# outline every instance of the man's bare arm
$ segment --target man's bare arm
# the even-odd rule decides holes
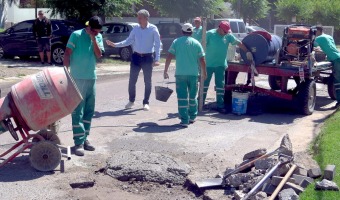
[[[65,51],[63,65],[67,67],[68,69],[70,65],[70,57],[72,54],[72,49],[71,49],[67,47]]]

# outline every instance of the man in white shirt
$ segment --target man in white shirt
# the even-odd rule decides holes
[[[149,104],[149,100],[152,88],[152,72],[153,66],[159,66],[160,53],[161,47],[160,35],[156,26],[148,22],[150,15],[148,11],[143,9],[137,13],[139,26],[135,27],[131,32],[128,38],[122,42],[116,43],[106,40],[107,44],[113,47],[123,47],[132,45],[134,52],[131,59],[130,71],[129,88],[129,102],[124,108],[128,109],[132,108],[134,105],[136,94],[136,85],[140,71],[143,70],[145,89],[143,104],[144,111],[148,111],[150,109]]]

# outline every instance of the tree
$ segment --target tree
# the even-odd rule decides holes
[[[180,18],[180,21],[183,22],[197,16],[207,16],[218,13],[219,12],[223,9],[224,9],[224,0],[168,0],[166,1],[162,0],[149,0],[148,2],[153,5],[157,9],[158,9],[161,14],[169,17],[173,17]]]
[[[303,0],[305,1],[297,0],[278,0],[276,4],[277,16],[277,17],[281,19],[287,23],[291,23],[293,17],[296,17],[298,23],[308,23],[312,19],[314,8],[314,3],[313,5],[314,0]]]
[[[249,21],[261,19],[266,17],[268,13],[269,9],[269,2],[266,0],[230,0],[231,5],[232,3],[232,8],[238,12],[245,22],[249,20]]]
[[[122,16],[123,13],[127,13],[132,12],[132,5],[140,3],[140,0],[64,0],[66,1],[60,0],[46,0],[47,4],[52,10],[52,15],[58,14],[68,19],[73,19],[82,21],[86,21],[94,15],[102,16],[105,21],[105,17]]]

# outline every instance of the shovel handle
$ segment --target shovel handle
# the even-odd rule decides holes
[[[287,173],[282,180],[273,193],[270,197],[269,200],[274,200],[283,187],[284,185],[288,180],[291,176],[295,170],[297,166],[297,165],[294,164]]]
[[[243,165],[238,167],[224,176],[224,180],[231,175],[235,173],[237,173],[244,170],[244,169],[248,169],[246,168],[253,166],[253,164],[257,161],[262,159],[267,158],[279,152],[279,149],[276,149],[275,151],[268,153],[257,158],[252,160],[247,163]]]

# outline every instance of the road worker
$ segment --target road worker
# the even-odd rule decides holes
[[[213,29],[207,32],[206,37],[206,51],[207,73],[207,78],[204,83],[204,103],[206,98],[210,82],[213,74],[215,75],[216,97],[217,108],[218,112],[222,113],[226,113],[225,105],[224,101],[225,81],[225,72],[227,68],[227,53],[229,44],[233,45],[237,45],[246,52],[247,58],[248,60],[253,61],[253,56],[251,52],[246,48],[244,44],[233,35],[230,30],[230,24],[226,21],[222,21],[217,29]]]
[[[200,42],[202,42],[202,30],[203,30],[201,25],[202,23],[201,19],[200,17],[196,17],[194,20],[194,25],[195,25],[192,36],[194,38]]]
[[[335,44],[335,42],[332,36],[328,35],[323,32],[323,27],[321,26],[317,26],[316,29],[317,30],[316,35],[317,36],[315,40],[314,46],[316,47],[315,50],[318,51],[322,50],[327,56],[327,59],[333,63],[333,69],[334,85],[336,94],[336,98],[337,102],[336,107],[337,109],[340,105],[340,53]]]
[[[205,56],[203,48],[201,44],[195,39],[190,36],[192,36],[194,27],[189,23],[187,23],[182,26],[182,30],[183,36],[174,40],[169,50],[165,65],[164,76],[165,80],[169,78],[168,69],[172,59],[175,57],[176,59],[176,70],[175,74],[176,80],[176,90],[178,101],[178,110],[181,120],[180,125],[187,128],[190,123],[194,123],[198,112],[198,102],[197,98],[198,90],[198,82],[200,70],[205,81],[206,75],[206,71]],[[201,67],[201,70],[198,69]]]
[[[91,123],[95,108],[95,101],[96,81],[97,77],[96,72],[96,63],[97,59],[101,58],[104,49],[102,35],[100,34],[102,27],[102,22],[100,18],[95,16],[90,19],[87,27],[83,29],[75,31],[71,34],[70,38],[67,44],[64,60],[64,66],[69,67],[70,68],[70,72],[83,98],[82,102],[78,106],[73,112],[72,115],[73,139],[75,144],[74,151],[77,156],[84,156],[84,150],[90,151],[94,151],[95,147],[89,142],[88,137],[90,133]]]

